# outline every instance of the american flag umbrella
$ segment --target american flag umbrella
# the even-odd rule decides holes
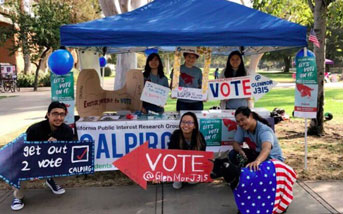
[[[262,162],[259,167],[261,169],[257,171],[252,171],[247,168],[243,168],[241,171],[240,180],[238,185],[234,191],[235,200],[238,208],[242,214],[275,214],[284,212],[292,201],[293,199],[293,186],[296,180],[296,174],[294,170],[283,162],[276,160]]]

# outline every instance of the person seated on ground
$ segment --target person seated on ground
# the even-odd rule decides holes
[[[46,120],[37,123],[32,125],[28,128],[26,132],[27,136],[27,141],[55,141],[59,140],[64,141],[69,141],[73,140],[73,130],[69,126],[64,123],[64,119],[67,114],[67,109],[66,104],[55,101],[49,105],[47,114],[46,115]],[[26,182],[21,182],[21,189],[14,188],[14,198],[11,207],[12,210],[21,210],[24,206],[23,197],[24,199],[23,186]],[[61,186],[57,185],[53,179],[51,178],[46,180],[46,184],[51,190],[55,194],[59,195],[65,193],[65,190]]]
[[[183,55],[185,59],[185,63],[180,66],[179,87],[192,88],[197,88],[201,89],[202,85],[202,73],[201,69],[195,66],[194,65],[199,57],[198,52],[197,54],[196,48],[190,48],[190,49],[183,52]],[[178,111],[183,110],[203,110],[203,103],[202,101],[183,99],[178,99],[177,102],[176,110]],[[173,71],[171,74],[171,80],[173,76]]]
[[[238,51],[234,51],[229,54],[225,69],[221,72],[220,78],[232,78],[236,77],[247,76],[247,73],[244,64],[242,54]],[[241,106],[248,106],[250,98],[240,98],[236,99],[222,100],[220,105],[222,110],[223,109],[234,109],[234,110]]]
[[[235,117],[238,127],[234,137],[233,149],[229,154],[229,158],[232,163],[239,165],[237,155],[239,154],[244,158],[248,159],[247,154],[248,150],[240,148],[244,141],[248,144],[250,150],[256,153],[255,157],[246,166],[253,170],[258,170],[259,166],[263,161],[271,159],[276,159],[284,162],[284,157],[282,156],[282,152],[276,136],[272,129],[269,126],[267,121],[261,117],[256,113],[251,111],[248,107],[243,106],[238,108],[235,112]]]
[[[162,61],[160,57],[157,53],[153,53],[148,56],[148,57],[146,61],[145,69],[143,74],[144,78],[144,83],[147,81],[158,84],[165,87],[168,87],[168,80],[164,74]],[[158,113],[162,113],[164,112],[164,108],[150,103],[144,102],[143,103],[142,112],[146,114],[150,111],[152,111]]]
[[[180,120],[179,127],[179,129],[175,130],[172,134],[170,138],[170,141],[168,145],[168,149],[193,150],[206,151],[206,142],[203,135],[202,134],[199,130],[199,126],[196,115],[195,114],[191,112],[186,112],[188,113],[183,114]],[[174,181],[173,186],[174,189],[178,189],[182,188],[182,182],[175,182]]]

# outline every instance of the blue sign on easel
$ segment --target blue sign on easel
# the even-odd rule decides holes
[[[94,173],[94,141],[88,141],[26,141],[26,134],[22,134],[10,143],[0,149],[0,177],[9,184],[17,188],[20,188],[20,181],[54,177],[68,176],[84,174],[90,174]]]

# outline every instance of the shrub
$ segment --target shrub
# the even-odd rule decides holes
[[[28,75],[22,74],[18,74],[17,79],[17,80],[19,87],[33,87],[34,83],[34,81],[35,75],[31,74],[26,74]],[[51,85],[50,80],[50,72],[46,74],[42,74],[38,76],[38,87],[48,87]]]
[[[51,73],[49,72],[45,74],[44,73],[41,77],[40,75],[38,81],[38,86],[43,87],[50,87],[51,85],[50,79],[50,75]]]
[[[34,83],[34,75],[28,74],[29,75],[22,74],[18,74],[17,78],[17,82],[19,87],[32,87]]]

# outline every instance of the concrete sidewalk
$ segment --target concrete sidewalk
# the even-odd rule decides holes
[[[16,213],[31,214],[41,213],[48,214],[55,214],[59,213],[68,214],[80,213],[87,214],[112,214],[114,213],[127,214],[137,213],[142,214],[162,213],[169,214],[179,213],[196,214],[221,213],[226,214],[230,213],[235,214],[237,210],[231,189],[226,184],[207,184],[185,185],[181,190],[174,190],[170,184],[166,184],[148,185],[148,189],[144,190],[137,185],[127,186],[99,187],[77,188],[67,189],[66,194],[58,196],[54,195],[47,189],[27,190],[25,194],[25,206],[23,210]],[[343,213],[343,206],[339,196],[343,194],[342,181],[335,182],[299,182],[295,185],[294,192],[295,197],[286,214],[330,214]],[[9,191],[0,191],[0,214],[14,213],[10,208],[13,194]],[[329,186],[332,191],[325,191]]]
[[[47,108],[51,101],[51,94],[50,87],[40,87],[37,92],[33,92],[33,88],[22,88],[20,92],[10,93],[1,93],[0,96],[10,96],[6,98],[0,99],[0,136],[3,136],[7,134],[11,133],[28,126],[43,119],[47,111]]]

